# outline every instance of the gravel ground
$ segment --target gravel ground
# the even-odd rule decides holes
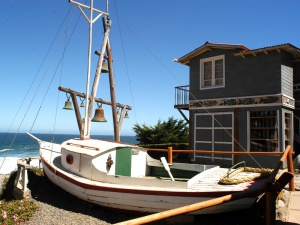
[[[117,223],[139,217],[138,215],[130,215],[105,209],[98,206],[92,205],[71,195],[55,185],[45,177],[29,174],[29,182],[28,186],[31,191],[33,199],[37,202],[39,209],[30,220],[23,224],[28,225],[39,225],[70,224],[74,225],[91,224],[104,225]],[[190,224],[205,225],[261,225],[265,224],[265,220],[260,216],[258,214],[257,209],[252,209],[244,210],[237,212],[223,214],[196,216],[194,219],[194,223],[189,223]],[[170,221],[164,220],[150,223],[150,224],[157,225],[170,224]],[[276,220],[276,225],[282,225],[285,223],[280,220]],[[185,223],[175,223],[177,224],[189,224]]]

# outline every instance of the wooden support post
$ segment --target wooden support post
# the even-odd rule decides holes
[[[288,172],[292,173],[294,175],[294,168],[292,156],[292,151],[291,148],[288,154],[287,159]],[[294,178],[294,177],[289,181],[289,191],[295,191]]]
[[[79,132],[80,134],[82,130],[82,121],[81,114],[79,109],[77,100],[76,95],[77,94],[73,92],[69,93],[71,94],[71,96],[73,104],[75,110],[75,114],[77,121]]]
[[[234,111],[234,150],[233,150],[234,152],[239,151],[238,138],[238,132],[239,134],[238,130],[239,108],[235,108]],[[234,164],[237,164],[239,161],[239,155],[235,154],[234,153],[233,158]]]
[[[173,151],[172,147],[168,147],[168,163],[171,164],[172,164],[173,160],[173,158],[172,151]]]
[[[112,53],[110,43],[108,38],[106,49],[107,49],[108,60],[109,74],[110,91],[112,107],[113,122],[114,128],[114,141],[120,142],[120,125],[118,121],[117,112],[116,100],[115,91],[114,75],[113,71],[112,58]]]
[[[274,225],[276,220],[276,203],[277,193],[275,191],[271,191],[266,193],[266,225]]]

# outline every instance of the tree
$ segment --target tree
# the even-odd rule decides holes
[[[155,144],[178,143],[188,143],[189,141],[188,130],[189,132],[188,124],[184,120],[178,119],[174,119],[173,117],[169,117],[167,121],[161,122],[161,120],[159,120],[157,124],[154,126],[148,126],[144,124],[143,125],[135,124],[133,128],[134,132],[136,133],[136,137],[137,141],[139,141],[141,145],[150,144]]]

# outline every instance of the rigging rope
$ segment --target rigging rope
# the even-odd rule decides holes
[[[13,119],[13,120],[10,125],[9,129],[8,129],[4,138],[1,143],[1,145],[2,145],[7,136],[10,131],[11,128],[23,105],[37,77],[40,72],[41,69],[44,64],[45,61],[48,56],[49,53],[52,48],[53,45],[62,27],[62,26],[66,19],[69,13],[68,13],[64,19],[55,36],[46,53],[32,81],[26,93],[23,98],[19,107]]]
[[[73,29],[69,39],[67,43],[64,48],[62,55],[57,66],[46,91],[40,106],[40,108],[38,111],[34,121],[30,130],[30,132],[35,123],[37,117],[43,104],[45,99],[47,95],[51,85],[53,81],[57,71],[59,69],[59,65],[63,62],[65,52],[68,46],[76,28],[78,23],[81,16],[80,14]],[[62,37],[55,51],[51,60],[43,77],[42,81],[47,73],[53,61],[54,57],[56,54],[59,48],[62,43],[63,39],[64,41],[63,37]],[[39,88],[41,84],[41,82],[37,90],[37,92]],[[70,26],[67,26],[67,30],[68,28]],[[55,116],[55,121],[56,119],[56,114]]]
[[[68,12],[57,32],[44,58],[43,59],[41,64],[26,94],[23,99],[21,104],[9,128],[4,138],[1,143],[2,144],[7,136],[18,114],[28,95],[28,94],[32,87],[41,69],[45,61],[49,54],[49,53],[55,42],[67,17],[68,17],[71,11],[72,7],[72,4],[69,8]],[[4,158],[0,166],[0,170],[1,169],[4,163],[8,153],[9,153],[21,128],[22,125],[34,100],[41,85],[46,75],[54,57],[58,49],[59,48],[57,48],[48,67],[41,80],[36,91],[33,96],[22,119],[12,140],[8,149],[5,154]],[[47,90],[39,109],[33,123],[31,128],[30,133],[32,129],[39,113],[41,108],[49,89],[52,82],[55,74],[54,74],[50,83]],[[78,19],[76,25],[77,25],[79,18]],[[75,29],[76,28],[74,28],[73,33]],[[64,50],[63,55],[65,51],[66,50]],[[61,61],[62,60],[60,60],[59,65]]]
[[[133,95],[132,88],[131,84],[130,79],[128,68],[128,64],[127,63],[125,51],[123,39],[121,29],[120,30],[119,16],[117,8],[116,1],[114,1],[115,6],[116,10],[116,15],[118,23],[117,23],[118,25],[120,37],[121,38],[122,52],[124,56],[124,57],[126,72],[127,77],[130,91],[131,97],[133,108],[134,109],[135,109]],[[137,111],[133,110],[135,118],[135,121],[137,125],[137,117],[136,112]]]

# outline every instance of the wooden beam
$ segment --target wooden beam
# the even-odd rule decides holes
[[[181,110],[182,109],[177,108],[177,109],[179,112],[183,117],[186,121],[188,124],[189,122],[189,121],[187,117],[185,116]]]
[[[73,93],[77,96],[84,98],[86,98],[86,95],[84,93],[80,93],[76,91],[66,88],[60,86],[58,89],[58,90],[63,92],[70,93],[70,94]],[[97,102],[107,105],[112,105],[112,103],[108,101],[104,100],[100,98],[95,98],[95,102]],[[133,109],[132,108],[131,106],[118,103],[116,103],[116,106],[121,108],[125,108],[129,110]]]
[[[117,109],[115,93],[115,88],[114,77],[112,61],[112,53],[109,38],[106,47],[106,49],[108,57],[108,63],[109,75],[110,91],[112,107],[113,122],[114,130],[114,141],[120,142],[120,130],[121,130],[117,115]],[[104,20],[108,20],[105,16]],[[104,26],[105,31],[106,30],[106,26]],[[122,113],[121,116],[123,115]]]

